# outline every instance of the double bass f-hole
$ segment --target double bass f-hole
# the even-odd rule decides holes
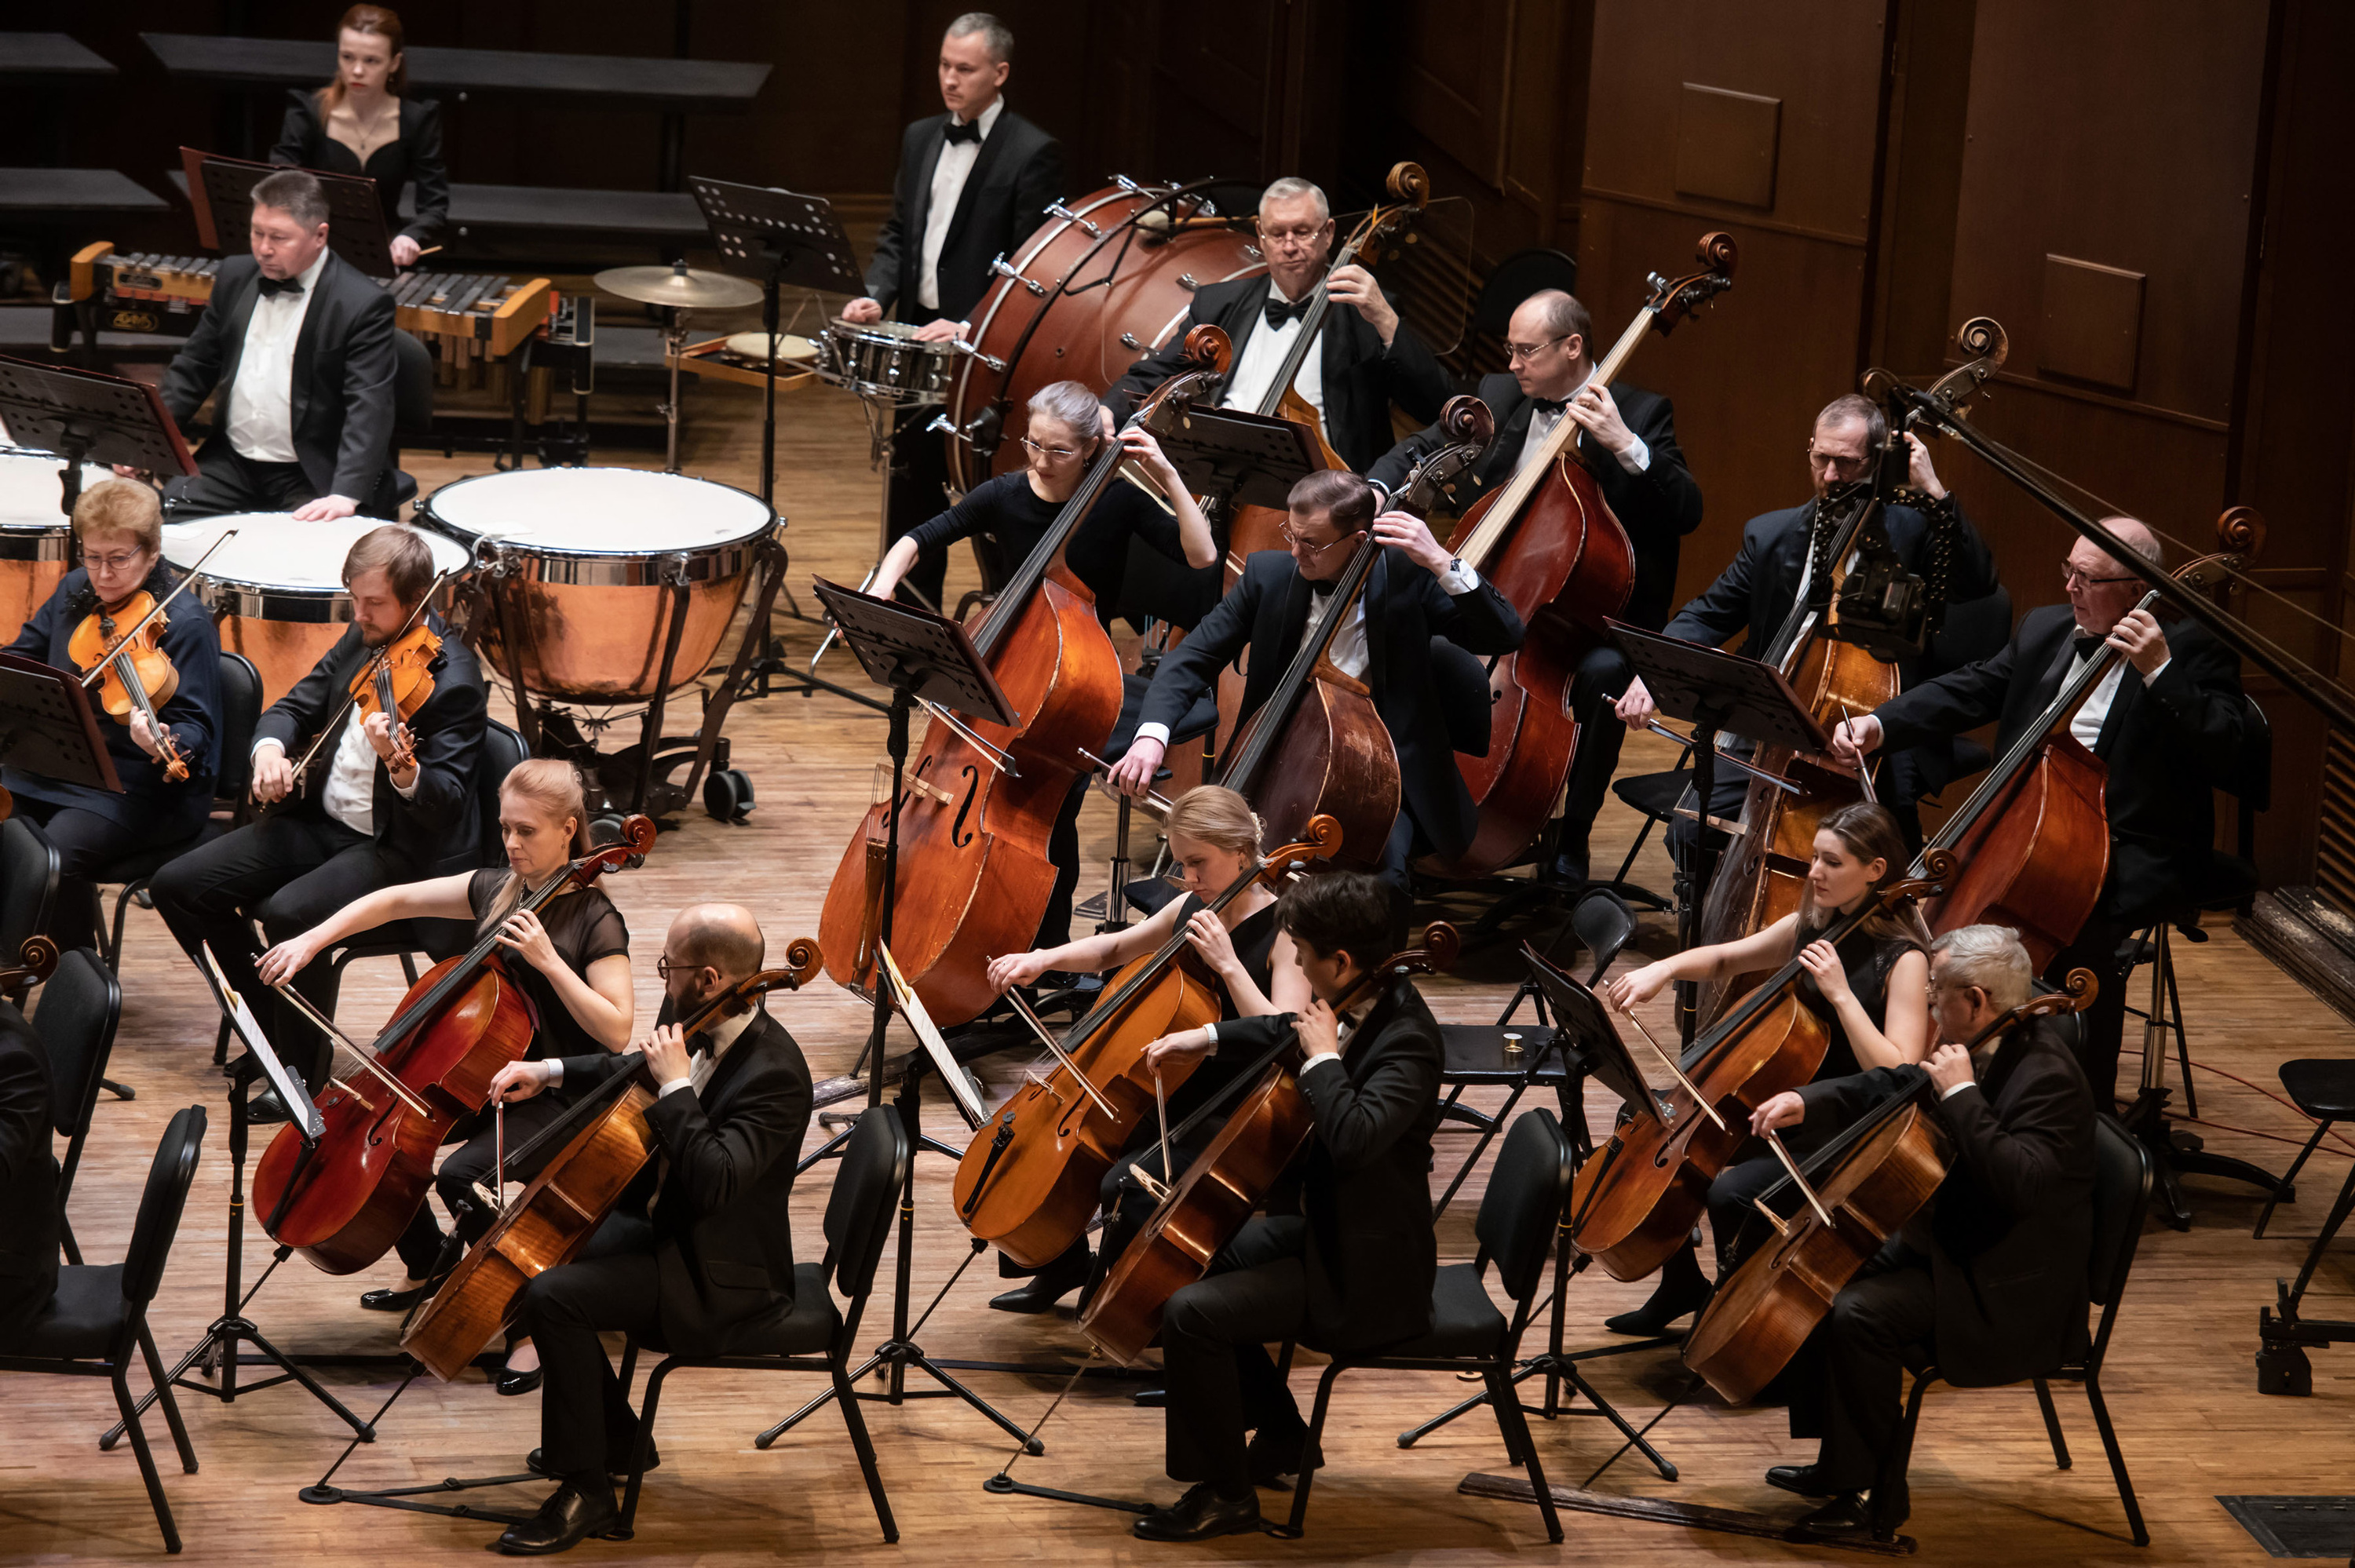
[[[966,781],[966,787],[951,828],[950,840],[954,846],[963,848],[971,843],[975,836],[966,825],[979,785],[979,768],[967,763],[961,770]]]

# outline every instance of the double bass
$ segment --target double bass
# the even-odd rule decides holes
[[[1167,1303],[1177,1291],[1205,1277],[1212,1259],[1230,1242],[1315,1134],[1313,1111],[1293,1075],[1299,1060],[1296,1041],[1286,1041],[1236,1101],[1224,1126],[1183,1173],[1112,1269],[1080,1317],[1080,1330],[1102,1353],[1121,1365],[1135,1365],[1158,1332]],[[1408,975],[1451,969],[1461,946],[1454,927],[1437,921],[1425,928],[1422,946],[1399,953],[1362,974],[1333,1006],[1338,1013],[1380,984],[1401,983]]]
[[[436,1153],[457,1121],[484,1106],[493,1075],[528,1050],[537,1024],[533,1006],[509,975],[494,928],[462,954],[441,961],[415,982],[368,1048],[356,1053],[357,1072],[334,1079],[316,1103],[326,1128],[314,1150],[295,1124],[282,1127],[254,1171],[254,1206],[270,1235],[330,1274],[350,1274],[376,1263],[414,1217],[426,1197]],[[657,832],[652,819],[634,814],[621,823],[621,840],[581,857],[520,902],[517,912],[538,911],[567,888],[634,863],[652,847]]]
[[[935,1022],[947,1027],[972,1020],[996,998],[985,972],[990,956],[1028,947],[1046,911],[1057,873],[1047,851],[1052,826],[1073,781],[1092,770],[1086,753],[1101,747],[1117,722],[1124,694],[1119,658],[1094,611],[1092,593],[1060,563],[1063,547],[1114,479],[1124,450],[1114,439],[1103,450],[1019,570],[997,595],[972,640],[1018,716],[1015,726],[956,719],[936,709],[899,799],[871,805],[839,863],[823,905],[819,937],[830,979],[862,996],[875,984],[888,829],[898,816],[892,956]],[[1165,430],[1229,357],[1224,333],[1201,326],[1187,339],[1196,370],[1172,378],[1131,417],[1130,424]]]
[[[1061,1037],[1051,1074],[1031,1077],[975,1133],[955,1173],[953,1192],[958,1217],[977,1240],[993,1243],[1024,1266],[1042,1267],[1078,1240],[1097,1206],[1102,1180],[1156,1107],[1154,1077],[1146,1064],[1146,1049],[1156,1040],[1218,1020],[1222,991],[1194,955],[1182,925],[1157,950],[1133,960],[1106,984],[1097,1003]],[[1258,881],[1277,885],[1292,867],[1311,858],[1330,856],[1340,845],[1339,825],[1321,816],[1309,821],[1305,840],[1280,847],[1222,889],[1206,908],[1215,916]],[[1195,1069],[1190,1064],[1163,1070],[1161,1087],[1175,1094]]]
[[[516,1152],[514,1161],[524,1165],[544,1148],[563,1141],[409,1323],[400,1339],[401,1348],[444,1382],[453,1381],[512,1321],[525,1287],[538,1275],[574,1258],[656,1149],[645,1115],[655,1097],[644,1084],[643,1052],[624,1054],[613,1075]],[[682,1034],[691,1037],[719,1020],[750,1012],[758,999],[777,989],[800,989],[820,968],[817,944],[804,937],[787,945],[784,967],[762,970],[726,988],[679,1022]]]
[[[1570,686],[1582,658],[1612,637],[1605,621],[1623,611],[1636,579],[1633,546],[1575,446],[1582,427],[1564,417],[1542,449],[1507,484],[1467,509],[1451,543],[1456,556],[1489,580],[1522,619],[1528,632],[1520,651],[1490,662],[1490,744],[1485,756],[1457,755],[1457,764],[1480,813],[1476,837],[1462,857],[1437,866],[1443,875],[1467,878],[1489,874],[1509,863],[1535,841],[1560,801],[1573,756],[1578,727],[1569,713]],[[1712,231],[1700,241],[1699,256],[1706,270],[1673,280],[1652,276],[1652,293],[1586,384],[1607,387],[1652,331],[1665,335],[1700,305],[1731,288],[1737,252],[1730,235]]]

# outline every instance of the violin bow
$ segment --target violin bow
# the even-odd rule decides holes
[[[439,572],[396,633],[371,655],[370,668],[366,672],[369,680],[373,679],[376,666],[385,659],[388,651],[417,626],[419,620],[453,573],[451,568]],[[359,692],[351,692],[314,739],[293,769],[298,781],[314,758],[329,735],[336,734],[351,710],[360,700]]]
[[[206,561],[241,530],[235,526],[224,531],[182,576],[180,580],[135,623],[117,638],[114,650],[99,661],[80,677],[80,683],[86,689],[97,679],[131,640],[164,613],[166,608],[193,581]]]

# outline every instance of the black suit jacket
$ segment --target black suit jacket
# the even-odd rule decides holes
[[[1935,1354],[1941,1372],[1956,1385],[1994,1385],[2051,1372],[2086,1339],[2096,1132],[2093,1095],[2073,1052],[2059,1033],[2041,1019],[2005,1036],[1977,1085],[1934,1101],[1934,1114],[1954,1139],[1955,1160],[1934,1199],[1927,1234],[1936,1298]],[[1809,1129],[1844,1126],[1918,1076],[1919,1069],[1878,1069],[1800,1088]]]
[[[1743,638],[1736,652],[1763,660],[1796,604],[1816,513],[1814,502],[1759,515],[1745,524],[1738,554],[1708,589],[1687,603],[1666,626],[1665,634],[1701,644],[1723,644],[1740,631]],[[1987,546],[1957,506],[1958,536],[1948,590],[1949,602],[1963,602],[1992,594],[1998,587],[1996,567]],[[1927,571],[1932,521],[1914,508],[1891,505],[1885,514],[1885,530],[1891,547],[1912,572]],[[1934,736],[1915,748],[1919,779],[1925,791],[1934,791],[1955,776],[1951,736]],[[1909,687],[1919,678],[1919,660],[1899,661],[1901,679]]]
[[[1521,644],[1524,628],[1518,615],[1484,578],[1473,592],[1451,598],[1431,574],[1397,549],[1385,549],[1371,569],[1364,599],[1369,661],[1365,678],[1398,754],[1405,803],[1440,855],[1453,858],[1467,847],[1477,826],[1477,810],[1455,764],[1445,708],[1429,654],[1430,639],[1440,635],[1474,655],[1514,652]],[[1267,701],[1298,648],[1314,593],[1287,550],[1252,553],[1235,586],[1159,664],[1140,712],[1140,723],[1160,723],[1174,730],[1198,699],[1214,688],[1220,671],[1251,651],[1238,727]]]
[[[1636,561],[1636,583],[1623,619],[1645,628],[1657,628],[1666,618],[1674,590],[1681,537],[1697,528],[1703,515],[1702,497],[1676,440],[1672,406],[1667,397],[1620,382],[1610,388],[1623,420],[1649,449],[1650,461],[1644,473],[1631,475],[1614,455],[1595,446],[1582,429],[1576,448],[1612,511],[1628,535]],[[1458,515],[1481,497],[1510,482],[1527,438],[1534,406],[1510,374],[1492,374],[1482,378],[1477,394],[1495,418],[1497,433],[1487,454],[1455,488]],[[1369,478],[1395,493],[1423,456],[1450,441],[1435,425],[1401,440],[1367,471]]]
[[[813,1080],[799,1046],[783,1026],[762,1011],[755,1014],[701,1090],[685,1089],[658,1097],[646,1117],[668,1167],[651,1216],[659,1273],[659,1313],[666,1350],[691,1356],[759,1351],[793,1309],[794,1277],[789,1212],[794,1178],[813,1109]],[[622,1057],[602,1053],[563,1059],[566,1089],[602,1083],[618,1068]]]
[[[2102,911],[2125,925],[2142,925],[2200,882],[2214,837],[2213,789],[2236,786],[2241,778],[2247,717],[2236,655],[2194,622],[2179,621],[2166,628],[2171,660],[2148,686],[2128,662],[2094,749],[2106,766],[2105,807],[2112,837],[2112,860]],[[2030,609],[2001,652],[1913,688],[1877,710],[1886,747],[1902,748],[1998,720],[1997,757],[2004,756],[2057,695],[2071,662],[2074,619],[2066,604]]]
[[[992,260],[1009,254],[1045,220],[1045,208],[1063,195],[1064,156],[1060,142],[1008,108],[1000,112],[966,177],[937,263],[941,317],[967,320],[994,281]],[[924,236],[930,213],[932,185],[950,115],[945,112],[918,121],[905,129],[891,215],[882,227],[866,278],[867,293],[904,321],[932,319],[918,304]]]
[[[41,1312],[55,1294],[60,1241],[56,1182],[57,1168],[52,1150],[52,1087],[47,1051],[21,1013],[13,1006],[0,1001],[0,1346],[7,1346],[16,1334]]]
[[[393,408],[395,307],[390,294],[330,250],[296,340],[291,386],[292,437],[301,468],[320,494],[340,494],[365,503],[375,494],[388,470]],[[226,439],[229,388],[234,384],[252,310],[259,296],[260,270],[250,255],[238,255],[221,261],[211,298],[191,335],[166,372],[162,397],[176,422],[186,427],[208,396],[219,390],[218,439]]]
[[[375,839],[381,852],[410,867],[417,879],[474,870],[481,858],[476,774],[485,724],[485,693],[475,657],[439,617],[429,610],[423,620],[444,641],[431,668],[434,693],[410,721],[420,773],[412,798],[400,795],[381,759],[375,769],[374,800]],[[276,739],[294,761],[345,705],[350,681],[369,655],[355,623],[304,679],[261,715],[254,740]],[[316,800],[323,791],[339,736],[322,747],[302,782],[305,799]]]
[[[436,244],[446,225],[450,189],[442,151],[440,105],[432,100],[402,99],[399,105],[399,138],[374,152],[364,165],[350,148],[328,135],[314,90],[292,90],[279,135],[269,157],[273,164],[373,178],[389,238],[406,235],[423,248]],[[414,217],[405,226],[400,222],[400,205],[403,185],[414,181]]]
[[[1429,1181],[1444,1052],[1439,1026],[1410,980],[1396,977],[1343,1046],[1340,1070],[1325,1065],[1298,1077],[1316,1128],[1303,1171],[1302,1208],[1307,1222],[1308,1324],[1302,1340],[1321,1351],[1343,1351],[1389,1344],[1429,1332],[1436,1259]],[[1272,1048],[1295,1028],[1297,1016],[1288,1012],[1220,1022],[1219,1054],[1254,1057]]]
[[[1401,321],[1388,348],[1354,305],[1329,303],[1316,347],[1323,384],[1326,433],[1334,449],[1354,471],[1364,472],[1392,445],[1391,403],[1419,420],[1434,420],[1453,387],[1427,345]],[[1215,324],[1228,335],[1238,362],[1252,334],[1263,323],[1272,285],[1264,275],[1202,285],[1194,292],[1186,323],[1161,351],[1138,359],[1104,397],[1116,419],[1124,420],[1138,402],[1184,367],[1183,339],[1195,325]]]

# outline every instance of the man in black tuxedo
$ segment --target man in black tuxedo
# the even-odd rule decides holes
[[[166,493],[176,516],[245,512],[290,512],[304,521],[349,516],[388,495],[393,416],[395,309],[390,294],[327,249],[328,207],[318,179],[305,171],[286,169],[256,185],[249,233],[250,255],[224,260],[210,300],[188,342],[168,368],[161,396],[175,419],[185,427],[215,392],[217,428],[197,454],[199,473],[172,481]]]
[[[2010,928],[1974,925],[1942,936],[1933,946],[1932,1001],[1942,1044],[1925,1065],[1934,1115],[1952,1139],[1956,1156],[1933,1201],[1835,1299],[1830,1315],[1794,1363],[1792,1435],[1822,1439],[1816,1464],[1770,1468],[1768,1483],[1803,1496],[1833,1499],[1801,1527],[1817,1534],[1892,1537],[1910,1511],[1905,1475],[1887,1461],[1901,1422],[1901,1367],[1930,1357],[1955,1386],[1991,1386],[2051,1373],[2086,1342],[2096,1128],[2093,1094],[2058,1027],[2035,1019],[1969,1048],[2003,1013],[2029,999],[2033,968]],[[1753,1116],[1757,1132],[1806,1124],[1839,1128],[1897,1093],[1919,1088],[1923,1069],[1906,1066],[1827,1080],[1773,1097]]]
[[[613,1524],[617,1513],[610,1476],[627,1469],[639,1426],[598,1336],[625,1332],[677,1355],[764,1354],[794,1307],[794,1271],[789,1213],[795,1168],[813,1110],[812,1077],[798,1044],[783,1025],[758,1008],[711,1022],[687,1038],[676,1022],[660,1023],[640,1049],[658,1095],[645,1117],[660,1150],[577,1261],[544,1271],[524,1291],[519,1324],[534,1336],[545,1371],[541,1445],[527,1464],[561,1483],[531,1521],[508,1528],[497,1544],[511,1554],[541,1554],[566,1550]],[[762,968],[765,940],[751,912],[732,904],[706,904],[681,911],[665,941],[666,1018],[680,1020]],[[625,1057],[603,1054],[509,1064],[493,1080],[494,1099],[527,1099],[552,1084],[592,1087],[622,1070]]]
[[[1394,1343],[1428,1332],[1436,1264],[1428,1182],[1444,1049],[1438,1025],[1411,980],[1400,975],[1360,986],[1396,950],[1401,932],[1386,890],[1373,877],[1344,873],[1306,878],[1285,888],[1276,910],[1316,997],[1305,1012],[1223,1022],[1214,1026],[1214,1052],[1256,1058],[1292,1036],[1304,1057],[1295,1077],[1314,1118],[1315,1137],[1302,1164],[1299,1213],[1252,1219],[1213,1261],[1208,1277],[1171,1296],[1161,1335],[1167,1377],[1167,1474],[1190,1486],[1176,1503],[1137,1520],[1134,1533],[1146,1540],[1187,1541],[1259,1529],[1255,1489],[1316,1461],[1304,1452],[1307,1428],[1264,1346],[1289,1339],[1330,1353]]]
[[[1997,721],[1998,758],[2024,736],[2077,668],[2105,647],[2121,655],[2082,701],[2068,725],[2069,733],[2105,764],[2111,859],[2100,900],[2076,938],[2047,968],[2056,980],[2074,966],[2092,969],[2102,991],[2083,1017],[2085,1075],[2105,1106],[2114,1093],[2127,984],[2134,964],[2128,938],[2169,911],[2186,906],[2202,884],[2214,837],[2213,789],[2242,785],[2248,720],[2237,655],[2193,621],[2164,630],[2151,612],[2136,608],[2145,585],[2099,546],[2081,538],[2069,553],[2064,580],[2070,602],[2030,610],[2000,652],[1928,682],[1839,728],[1835,747],[1856,760],[1878,747],[1902,748]],[[2103,526],[2147,563],[2158,565],[2161,546],[2140,521],[2113,516]]]
[[[1195,325],[1215,324],[1228,335],[1234,353],[1217,405],[1255,410],[1282,395],[1275,380],[1304,330],[1309,295],[1321,278],[1330,299],[1315,346],[1306,353],[1290,387],[1319,413],[1327,440],[1352,470],[1362,473],[1391,448],[1393,403],[1418,420],[1433,420],[1453,388],[1433,353],[1402,321],[1369,271],[1354,263],[1326,272],[1337,231],[1324,191],[1305,179],[1288,177],[1272,183],[1262,196],[1257,218],[1258,242],[1268,266],[1261,276],[1205,284],[1194,291],[1186,322],[1161,350],[1138,359],[1105,396],[1107,434],[1157,387],[1184,369],[1183,339]]]
[[[485,724],[485,693],[477,660],[438,615],[427,610],[416,620],[443,640],[430,665],[433,693],[404,726],[413,751],[403,772],[391,771],[400,738],[385,715],[346,706],[350,679],[374,653],[401,633],[435,579],[433,556],[422,537],[403,524],[386,524],[361,537],[347,555],[342,576],[353,603],[353,625],[310,673],[261,717],[252,748],[252,795],[266,808],[297,789],[293,762],[332,722],[339,726],[306,771],[299,799],[167,864],[151,883],[155,906],[192,960],[208,940],[232,986],[248,999],[278,1003],[255,972],[254,919],[272,946],[308,929],[357,898],[383,886],[472,870],[479,864],[481,838],[475,773]],[[273,1041],[318,1041],[305,1077],[314,1094],[323,1085],[332,1049],[290,1006],[280,1004]],[[293,983],[316,1008],[332,1017],[337,983],[332,965],[315,964]],[[470,937],[463,924],[453,929],[420,932],[429,951],[458,950]],[[256,1102],[265,1119],[284,1115],[272,1094]]]
[[[1173,728],[1217,682],[1220,671],[1250,651],[1238,729],[1269,699],[1303,640],[1331,611],[1335,585],[1368,529],[1386,547],[1372,567],[1364,593],[1331,642],[1327,655],[1343,673],[1366,683],[1397,752],[1403,805],[1380,859],[1381,875],[1402,901],[1408,895],[1408,862],[1420,853],[1461,854],[1476,827],[1476,810],[1454,761],[1448,712],[1433,672],[1430,641],[1438,635],[1476,654],[1503,654],[1518,649],[1524,628],[1512,609],[1476,570],[1451,557],[1421,520],[1405,512],[1374,515],[1374,489],[1354,473],[1322,470],[1302,478],[1289,494],[1291,549],[1253,553],[1238,582],[1177,648],[1162,657],[1140,709],[1134,739],[1114,733],[1113,782],[1140,799],[1149,788]]]
[[[0,1001],[0,1355],[8,1353],[18,1334],[45,1310],[56,1291],[60,1237],[55,1161],[52,1153],[52,1086],[47,1050],[16,1007]]]
[[[1885,414],[1870,400],[1851,393],[1833,400],[1817,415],[1806,453],[1816,494],[1806,504],[1764,514],[1745,524],[1739,553],[1710,588],[1683,607],[1663,630],[1668,636],[1715,646],[1742,632],[1738,653],[1767,659],[1803,590],[1829,588],[1814,580],[1809,552],[1825,498],[1833,487],[1866,480],[1889,435]],[[1947,601],[1963,602],[1992,594],[1998,587],[1996,567],[1987,546],[1943,485],[1923,440],[1908,432],[1908,485],[1931,499],[1929,513],[1909,505],[1891,505],[1883,519],[1890,544],[1909,571],[1928,575],[1935,529],[1951,528]],[[1920,842],[1915,802],[1948,783],[1954,773],[1952,738],[1942,736],[1891,758],[1878,789],[1879,799],[1897,814],[1910,839]],[[1749,779],[1736,768],[1719,769],[1709,814],[1730,821],[1742,818]],[[1616,714],[1630,728],[1642,728],[1657,713],[1642,681],[1636,678],[1616,704]],[[1682,857],[1697,836],[1697,825],[1682,818],[1670,829],[1671,844]],[[1918,661],[1900,661],[1900,679],[1910,687],[1918,676]]]
[[[1702,496],[1677,442],[1669,399],[1627,385],[1593,386],[1590,314],[1581,302],[1561,290],[1534,293],[1515,309],[1507,330],[1509,373],[1484,376],[1477,392],[1495,418],[1496,434],[1487,455],[1455,488],[1459,511],[1506,485],[1545,450],[1565,418],[1577,428],[1570,448],[1583,461],[1634,548],[1635,583],[1622,620],[1653,629],[1664,620],[1674,588],[1681,537],[1696,529],[1702,517]],[[1577,666],[1571,694],[1572,714],[1582,726],[1570,777],[1555,874],[1576,882],[1586,876],[1588,833],[1610,782],[1624,736],[1603,717],[1633,676],[1623,653],[1608,644],[1590,652]],[[1449,441],[1436,424],[1400,442],[1367,471],[1387,492],[1398,491],[1421,458]]]
[[[881,321],[887,312],[918,326],[922,341],[946,341],[969,329],[969,317],[994,281],[991,267],[1040,226],[1050,205],[1064,195],[1064,155],[1059,141],[1006,106],[1001,91],[1009,74],[1014,36],[995,16],[971,11],[952,21],[942,41],[937,73],[946,112],[915,122],[904,132],[891,215],[882,227],[866,278],[867,294],[846,306],[844,319],[861,324]],[[927,430],[937,410],[923,408],[903,415],[894,440],[889,524],[890,543],[942,511],[949,477],[943,438]],[[911,568],[901,583],[928,605],[939,607],[945,557],[935,556]]]

